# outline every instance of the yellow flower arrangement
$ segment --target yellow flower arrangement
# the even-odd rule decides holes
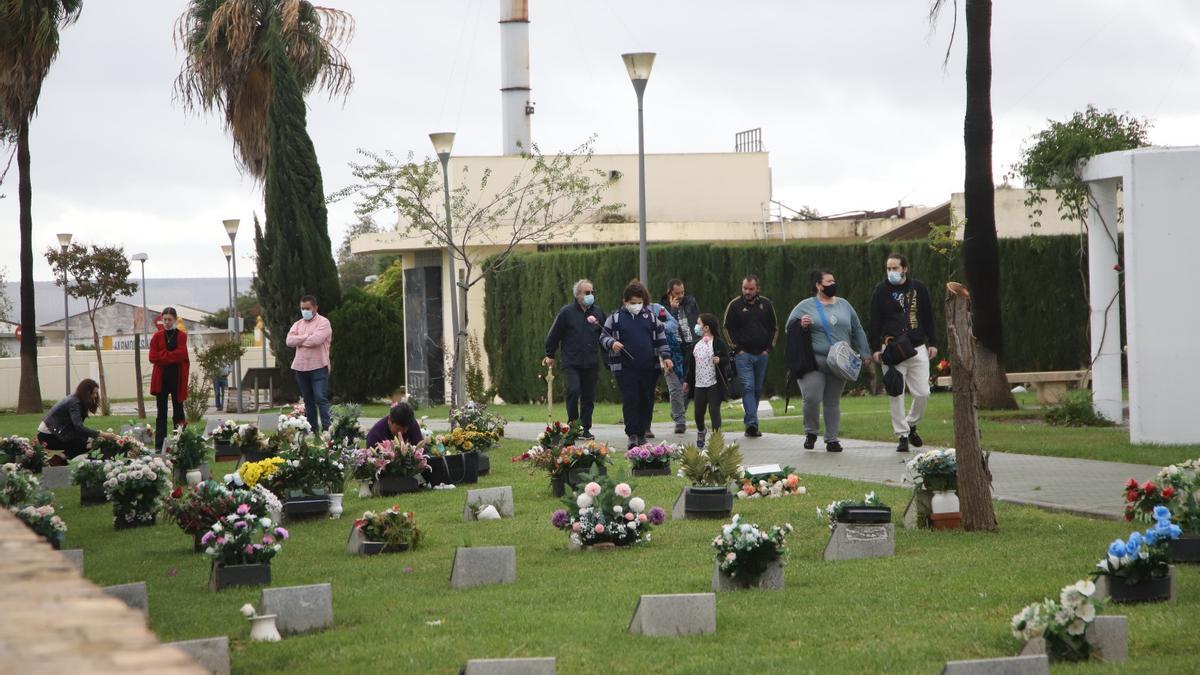
[[[253,488],[262,480],[269,477],[278,471],[279,467],[285,461],[279,457],[271,457],[257,462],[246,462],[239,467],[238,473],[245,485],[249,488]]]

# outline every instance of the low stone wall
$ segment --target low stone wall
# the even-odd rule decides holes
[[[180,651],[163,645],[146,626],[143,615],[104,593],[98,586],[82,577],[72,564],[7,511],[0,510],[0,672],[23,673],[142,673],[203,675],[206,671]]]

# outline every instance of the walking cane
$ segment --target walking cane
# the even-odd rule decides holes
[[[547,365],[547,373],[545,378],[547,383],[547,394],[546,398],[547,404],[547,424],[550,425],[553,421],[553,382],[554,378],[552,365]]]

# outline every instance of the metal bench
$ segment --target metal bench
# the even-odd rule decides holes
[[[1007,373],[1007,379],[1010,385],[1034,385],[1039,402],[1045,405],[1053,405],[1059,403],[1069,388],[1078,387],[1086,387],[1090,383],[1091,375],[1090,370],[1073,370],[1071,371],[1059,371],[1012,373]],[[937,385],[945,387],[952,387],[952,376],[944,376],[937,379]]]

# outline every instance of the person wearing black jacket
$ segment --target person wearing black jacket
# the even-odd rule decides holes
[[[582,279],[573,284],[574,301],[560,309],[547,335],[545,342],[545,356],[542,365],[552,367],[555,362],[555,353],[561,349],[561,364],[566,380],[566,404],[569,421],[578,421],[583,431],[581,438],[592,439],[591,429],[599,364],[598,357],[600,347],[599,337],[606,315],[595,305],[594,287],[590,280]]]
[[[886,263],[887,279],[876,287],[872,298],[870,314],[873,361],[884,364],[885,377],[892,368],[899,372],[904,384],[898,395],[888,396],[893,429],[898,438],[897,452],[908,452],[910,446],[921,447],[923,442],[916,429],[923,416],[930,394],[929,376],[931,360],[937,357],[936,332],[929,292],[923,283],[910,277],[906,258],[894,252],[888,256]],[[912,406],[906,415],[904,409],[904,391],[912,395]]]
[[[697,340],[694,330],[700,316],[699,306],[694,297],[685,294],[684,282],[676,277],[668,281],[666,294],[658,302],[672,317],[677,328],[676,334],[681,366],[690,354],[693,347]],[[665,373],[671,405],[671,416],[675,423],[675,433],[680,434],[686,432],[686,413],[688,397],[683,389],[681,378],[676,375],[675,370]]]
[[[719,336],[719,326],[715,316],[706,313],[699,316],[697,324],[701,330],[694,347],[685,357],[685,381],[682,386],[685,394],[695,397],[695,419],[697,430],[697,446],[704,449],[706,437],[705,418],[706,408],[711,421],[714,434],[720,430],[722,422],[720,406],[727,396],[729,374],[728,367],[728,349]]]
[[[730,348],[735,351],[735,367],[741,384],[745,431],[747,438],[760,436],[757,413],[764,386],[769,354],[774,345],[777,334],[777,321],[775,311],[770,301],[759,294],[760,289],[758,279],[755,275],[748,275],[742,281],[742,295],[730,301],[725,311],[723,324]]]
[[[98,409],[100,401],[99,386],[97,382],[89,378],[81,381],[73,394],[57,402],[50,410],[39,425],[37,438],[40,443],[49,450],[61,450],[70,459],[87,452],[89,442],[94,438],[116,439],[116,435],[110,432],[100,431],[85,426],[84,422],[90,413],[94,414]]]

